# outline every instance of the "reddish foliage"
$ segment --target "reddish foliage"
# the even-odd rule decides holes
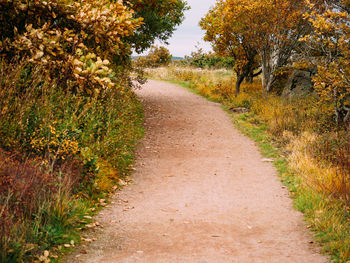
[[[1,152],[0,157],[0,194],[2,197],[2,206],[7,206],[7,210],[14,216],[21,218],[30,216],[37,203],[37,199],[48,195],[48,193],[53,193],[55,190],[55,181],[53,176],[48,173],[41,170],[34,162],[29,160],[25,161],[20,161],[18,156],[12,156],[7,153]]]
[[[64,163],[60,163],[59,167],[55,167],[55,171],[51,173],[41,167],[37,161],[31,159],[23,160],[19,154],[11,154],[0,149],[0,240],[0,246],[6,247],[11,239],[13,229],[17,226],[24,222],[30,222],[35,214],[40,210],[40,205],[45,202],[52,203],[55,199],[59,189],[59,183],[58,170],[65,176],[60,177],[61,185],[66,186],[70,192],[77,184],[82,177],[80,173],[82,166],[79,161],[75,160],[68,161]]]

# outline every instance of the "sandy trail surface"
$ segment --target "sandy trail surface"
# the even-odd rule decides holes
[[[230,118],[218,105],[193,94],[178,86],[163,82],[149,81],[138,93],[145,106],[146,135],[137,151],[136,172],[132,175],[133,183],[116,194],[112,199],[112,204],[100,213],[96,220],[105,227],[90,234],[98,240],[85,247],[77,248],[75,253],[68,257],[67,262],[106,263],[128,262],[161,263],[224,263],[228,262],[251,263],[259,262],[266,263],[314,263],[327,262],[326,258],[320,255],[318,247],[312,243],[312,236],[307,230],[301,214],[293,209],[292,202],[287,191],[283,189],[274,169],[270,163],[265,163],[253,142],[238,132],[234,127]]]

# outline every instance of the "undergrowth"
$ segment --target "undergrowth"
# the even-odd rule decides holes
[[[92,221],[91,216],[101,207],[105,205],[107,196],[115,187],[131,170],[134,158],[133,153],[135,144],[142,135],[142,106],[130,88],[106,89],[90,97],[84,91],[71,88],[61,90],[59,80],[49,78],[44,69],[27,61],[10,64],[1,60],[0,69],[0,200],[0,262],[8,263],[19,262],[53,262],[64,252],[71,249],[80,239],[79,230],[87,228]]]
[[[348,262],[350,258],[350,155],[350,136],[348,128],[344,126],[337,126],[332,114],[333,110],[332,105],[319,103],[318,97],[312,94],[305,96],[283,98],[275,94],[262,94],[260,80],[256,80],[252,83],[243,83],[241,93],[235,97],[234,88],[234,76],[230,74],[224,74],[219,71],[169,67],[156,71],[148,72],[152,78],[175,82],[211,100],[222,103],[225,109],[232,114],[235,123],[239,130],[257,142],[259,149],[264,156],[273,159],[282,181],[289,189],[295,201],[295,207],[305,214],[305,218],[309,227],[314,231],[317,241],[322,244],[323,251],[331,255],[332,262]],[[248,112],[241,114],[231,112],[242,108]]]

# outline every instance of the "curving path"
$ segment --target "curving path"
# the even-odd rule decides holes
[[[262,162],[262,158],[254,144],[235,129],[230,118],[218,105],[193,94],[178,86],[163,82],[149,81],[138,93],[145,105],[146,123],[146,136],[137,152],[138,158],[132,184],[117,194],[113,199],[112,205],[101,212],[97,219],[105,228],[92,234],[98,239],[86,248],[78,248],[75,253],[68,258],[68,262],[101,263],[131,263],[135,262],[150,263],[223,263],[229,262],[240,263],[318,263],[327,262],[326,258],[320,255],[316,246],[312,244],[312,239],[303,222],[302,215],[294,210],[287,191],[283,189],[271,164]]]

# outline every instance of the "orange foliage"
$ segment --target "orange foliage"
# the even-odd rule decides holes
[[[335,3],[329,4],[312,3],[308,1],[310,12],[305,14],[305,16],[311,24],[313,28],[310,34],[301,39],[307,43],[310,48],[314,53],[313,62],[316,64],[318,71],[313,79],[315,83],[315,88],[319,95],[322,101],[327,102],[329,101],[334,103],[336,121],[345,123],[350,122],[350,49],[349,43],[350,39],[350,5],[348,1],[339,1]]]
[[[223,53],[229,54],[236,58],[236,70],[246,67],[249,64],[254,65],[257,59],[262,69],[263,77],[263,87],[266,91],[270,91],[275,78],[274,73],[281,67],[287,63],[298,43],[298,39],[303,25],[302,19],[303,1],[277,0],[251,1],[249,0],[220,0],[201,22],[201,26],[206,32],[206,39],[214,44],[215,48]]]

